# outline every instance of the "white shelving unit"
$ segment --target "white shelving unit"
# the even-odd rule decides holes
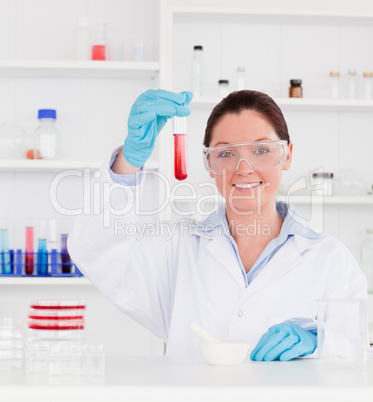
[[[2,60],[0,63],[0,77],[35,78],[83,78],[106,79],[126,79],[130,78],[137,79],[153,78],[158,74],[160,66],[159,62],[143,62],[109,61],[86,61],[64,60]]]
[[[343,111],[347,112],[350,111],[373,112],[373,100],[347,99],[321,99],[299,98],[274,98],[277,104],[284,110],[311,111]],[[217,97],[201,97],[193,99],[190,108],[213,108],[221,99]]]
[[[87,278],[83,277],[30,277],[6,277],[0,276],[0,286],[3,285],[43,285],[47,286],[62,285],[91,285],[91,282]]]
[[[0,172],[16,172],[33,173],[42,172],[46,173],[64,171],[62,170],[76,169],[81,170],[85,168],[94,169],[99,169],[102,165],[104,161],[90,160],[85,161],[83,160],[28,160],[0,160]],[[154,161],[148,161],[145,167],[148,170],[158,170],[158,162]]]
[[[318,205],[322,204],[327,205],[373,205],[373,196],[312,196],[291,196],[288,198],[283,195],[279,195],[277,198],[278,201],[285,201],[291,204],[309,204],[314,203]]]

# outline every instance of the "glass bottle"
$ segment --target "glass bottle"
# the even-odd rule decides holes
[[[203,65],[203,47],[199,45],[194,47],[192,59],[191,76],[191,90],[195,98],[202,95]]]
[[[348,70],[348,93],[349,99],[355,99],[356,95],[356,70]]]
[[[366,236],[361,245],[361,267],[363,271],[366,276],[368,284],[368,292],[373,294],[373,229],[367,229]]]
[[[246,71],[245,66],[239,66],[241,65],[237,66],[236,81],[236,89],[237,91],[246,89]]]
[[[90,40],[89,19],[85,16],[80,16],[78,20],[77,26],[75,30],[75,60],[90,60],[90,53],[91,47]]]
[[[302,80],[298,79],[292,79],[291,81],[290,79],[289,97],[292,98],[302,98]]]
[[[223,98],[224,97],[226,97],[229,93],[229,80],[219,80],[218,83],[219,96]]]
[[[56,158],[57,154],[58,132],[56,125],[56,110],[52,109],[40,109],[38,112],[39,125],[36,130],[35,134],[36,140],[36,151],[34,154],[37,158],[48,159],[52,159]]]
[[[371,100],[372,98],[372,89],[373,73],[371,72],[365,72],[363,73],[364,89],[364,98],[367,100]]]
[[[340,83],[340,75],[339,71],[332,71],[330,72],[331,88],[331,98],[334,99],[338,99],[340,95],[339,93]]]

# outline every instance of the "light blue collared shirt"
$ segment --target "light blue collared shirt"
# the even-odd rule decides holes
[[[225,204],[222,205],[204,221],[198,225],[200,230],[205,227],[207,233],[219,226],[223,226],[223,231],[230,240],[234,249],[247,287],[267,264],[291,236],[298,235],[303,237],[316,239],[320,237],[311,227],[306,220],[303,219],[299,213],[293,206],[283,202],[277,202],[276,205],[277,213],[284,222],[283,222],[280,233],[277,238],[270,241],[261,254],[248,273],[246,272],[239,255],[236,242],[230,233],[226,216]]]

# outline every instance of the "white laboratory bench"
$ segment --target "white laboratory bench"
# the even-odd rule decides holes
[[[212,401],[216,402],[243,401],[263,402],[274,401],[320,402],[325,401],[373,402],[373,356],[369,356],[368,362],[363,368],[327,367],[315,359],[300,359],[287,362],[252,362],[248,360],[240,366],[222,367],[209,366],[200,359],[196,358],[132,357],[106,357],[106,375],[102,377],[39,377],[26,375],[25,370],[0,370],[0,401],[13,402],[17,401],[37,402],[41,400],[57,402],[71,402],[80,401],[101,402],[122,401],[181,402]]]

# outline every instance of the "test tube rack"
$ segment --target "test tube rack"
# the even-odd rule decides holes
[[[4,264],[1,263],[0,277],[27,277],[31,276],[54,277],[81,277],[83,275],[76,265],[71,261],[67,253],[56,252],[58,250],[52,250],[45,255],[43,255],[43,262],[40,261],[41,256],[38,252],[30,253],[23,252],[21,249],[17,249],[15,253],[13,249],[6,252],[0,252],[1,262],[5,261],[9,261],[7,269],[6,268],[7,273],[4,273]],[[43,273],[40,272],[41,263],[43,266]],[[28,259],[29,262],[26,262],[26,257],[33,257]],[[9,254],[7,260],[5,258],[5,254]]]

